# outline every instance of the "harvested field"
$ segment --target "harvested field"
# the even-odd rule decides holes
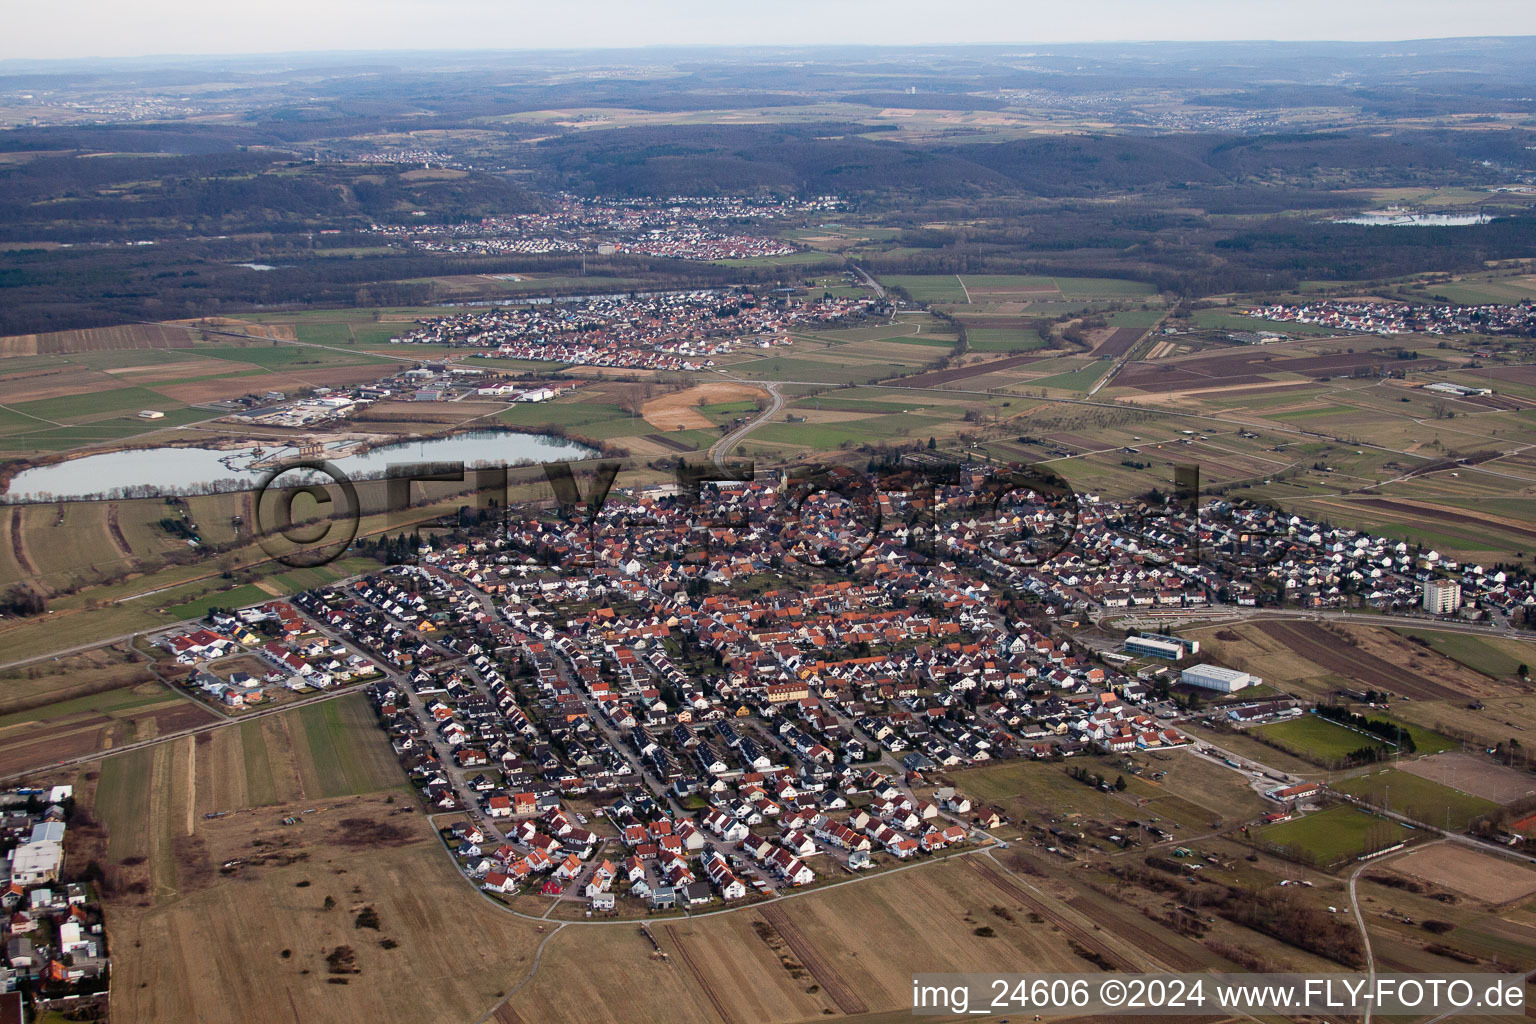
[[[1536,872],[1509,859],[1467,848],[1458,844],[1442,843],[1393,860],[1390,866],[1394,871],[1495,904],[1509,903],[1536,893]]]
[[[1536,776],[1495,764],[1482,757],[1456,752],[1447,752],[1406,762],[1399,766],[1401,770],[1498,804],[1505,804],[1536,793]]]
[[[546,949],[540,972],[509,1001],[523,1021],[616,1020],[682,1024],[785,1024],[856,1012],[863,1021],[909,1014],[911,975],[917,971],[1009,971],[1024,963],[1041,972],[1088,969],[1066,935],[1043,920],[1030,920],[1028,908],[979,879],[965,864],[982,858],[967,856],[770,903],[756,908],[651,926],[669,960],[657,960],[637,927],[567,927]]]
[[[699,406],[738,401],[766,400],[769,396],[760,387],[721,381],[702,384],[656,398],[645,403],[642,409],[642,417],[659,431],[683,429],[714,429],[714,423],[697,410]]]
[[[1120,358],[1127,354],[1146,332],[1144,328],[1123,327],[1115,329],[1092,350],[1095,356],[1106,358]]]
[[[1270,620],[1259,624],[1264,633],[1283,643],[1297,654],[1327,671],[1367,687],[1408,696],[1416,700],[1464,700],[1468,692],[1447,686],[1400,664],[1395,664],[1341,640],[1340,636],[1314,623]]]
[[[790,919],[783,909],[769,904],[761,909],[760,914],[783,938],[805,967],[845,1014],[860,1014],[868,1012],[868,1007]]]
[[[689,973],[698,989],[706,997],[720,1019],[727,1024],[737,1024],[737,1019],[731,1013],[726,1001],[698,965],[680,934],[678,928],[672,925],[667,925],[662,930],[672,946],[679,961]]]
[[[74,330],[0,338],[0,351],[8,354],[50,354],[130,349],[190,348],[195,338],[194,332],[186,328],[163,324],[132,324],[110,327]]]
[[[644,435],[644,439],[665,449],[675,452],[687,452],[696,450],[698,446],[678,439],[659,434]]]
[[[290,848],[260,867],[246,867],[228,878],[213,872],[214,884],[166,905],[147,910],[131,907],[111,909],[119,945],[114,954],[114,1012],[126,1020],[198,1021],[219,1024],[307,1019],[392,1021],[407,1024],[478,1020],[527,970],[540,937],[535,926],[500,912],[473,893],[448,863],[437,843],[419,833],[411,845],[341,852],[321,844]],[[328,984],[326,952],[342,945],[354,948],[357,974],[346,986]],[[380,935],[398,944],[388,950],[352,925],[357,907],[373,906],[381,922]],[[432,964],[430,986],[410,965]],[[335,911],[321,908],[326,895],[338,902]]]
[[[1487,516],[1427,502],[1372,497],[1351,499],[1346,502],[1330,503],[1341,507],[1360,506],[1408,517],[1420,524],[1430,521],[1451,522],[1486,530],[1491,529],[1529,539],[1536,539],[1536,529],[1507,517]]]
[[[934,388],[969,378],[1012,368],[1029,362],[1036,361],[1045,357],[1031,354],[1007,357],[944,370],[932,371],[902,378],[890,378],[905,387],[924,388]]]
[[[967,858],[967,866],[993,887],[1047,920],[1071,936],[1085,947],[1114,965],[1111,969],[1129,971],[1137,968],[1089,932],[1077,926],[1011,880],[1006,878],[991,866],[980,862],[978,858]]]

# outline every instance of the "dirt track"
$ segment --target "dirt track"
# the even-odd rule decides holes
[[[11,527],[10,531],[14,557],[24,576],[35,577],[39,572],[29,559],[24,542],[22,524],[22,506],[14,506],[11,519]]]
[[[125,559],[133,558],[133,552],[120,527],[119,520],[119,507],[116,503],[109,505],[107,513],[107,525],[110,536],[116,548]]]
[[[964,862],[997,889],[1052,923],[1082,946],[1099,955],[1112,964],[1117,971],[1136,971],[1135,967],[1088,932],[1052,909],[1046,904],[1000,874],[989,866],[980,862],[981,858],[967,857]]]
[[[721,1019],[726,1024],[735,1024],[734,1018],[729,1014],[725,1003],[692,958],[685,943],[674,926],[668,925],[663,929],[674,949],[674,954],[688,970],[698,988],[708,999]]]
[[[801,963],[844,1014],[851,1015],[868,1013],[868,1007],[865,1003],[790,919],[781,907],[769,905],[761,908],[760,913],[782,937]]]

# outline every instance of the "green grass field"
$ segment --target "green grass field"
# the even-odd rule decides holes
[[[171,606],[169,610],[172,615],[181,618],[199,618],[207,614],[211,608],[240,608],[270,600],[272,595],[252,584],[246,584],[226,591],[210,593],[190,601]]]
[[[967,341],[969,350],[980,352],[1019,352],[1030,351],[1043,347],[1045,342],[1034,330],[967,327]]]
[[[1396,630],[1403,635],[1427,642],[1434,650],[1476,671],[1495,678],[1514,677],[1522,664],[1536,664],[1536,646],[1460,633],[1410,628]]]
[[[1138,298],[1156,294],[1156,286],[1143,282],[1121,279],[1056,277],[1054,280],[1063,297],[1069,299],[1082,299],[1103,298],[1107,299]],[[1128,323],[1120,326],[1134,326]]]
[[[964,303],[968,300],[959,280],[953,273],[948,275],[889,275],[882,277],[881,282],[889,287],[899,287],[906,291],[915,302],[930,303]]]
[[[1384,809],[1407,816],[1434,826],[1459,830],[1466,829],[1471,819],[1497,811],[1497,804],[1397,769],[1374,769],[1367,774],[1334,783],[1334,788],[1358,797]]]
[[[1259,845],[1280,851],[1293,858],[1323,866],[1327,866],[1389,846],[1415,835],[1412,829],[1348,805],[1341,804],[1299,818],[1255,830],[1252,837]]]
[[[1337,764],[1362,747],[1378,745],[1365,735],[1315,716],[1308,716],[1256,727],[1249,731],[1286,749],[1296,755],[1320,765]]]
[[[306,793],[334,797],[372,792],[401,785],[404,780],[362,694],[358,693],[306,706],[295,712],[303,729],[311,761],[298,759]]]
[[[1031,388],[1046,388],[1079,392],[1086,392],[1110,366],[1109,360],[1097,360],[1077,369],[1027,381],[1025,386]]]
[[[18,413],[44,420],[67,421],[101,419],[103,414],[150,409],[168,410],[182,407],[182,404],[147,388],[131,386],[107,390],[11,404],[10,408]]]

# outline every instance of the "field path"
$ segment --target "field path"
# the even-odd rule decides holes
[[[1095,936],[1091,929],[1072,919],[1029,892],[1022,886],[1006,878],[990,865],[981,863],[980,858],[967,858],[967,865],[999,891],[1011,897],[1057,926],[1068,936],[1087,949],[1103,957],[1113,965],[1112,970],[1135,972],[1153,968],[1156,964],[1137,965]]]
[[[114,545],[125,559],[131,559],[134,554],[119,524],[119,506],[115,503],[108,505],[107,516],[108,531]]]
[[[776,905],[764,905],[759,912],[780,935],[798,958],[844,1014],[851,1015],[868,1013],[868,1007],[846,981],[788,917],[783,908]]]
[[[526,975],[518,984],[507,990],[504,996],[475,1024],[524,1024],[522,1018],[510,1004],[511,999],[532,980],[539,968],[546,946],[566,926],[562,923],[556,926],[540,943],[535,952],[532,962]]]
[[[39,572],[28,556],[23,536],[22,505],[13,506],[10,531],[14,557],[24,576],[35,577]]]
[[[972,304],[972,300],[969,294],[968,289],[965,284],[962,277],[957,272],[956,277],[957,281],[960,285],[965,296],[966,302],[968,304]]]
[[[690,954],[686,945],[674,926],[668,925],[663,929],[674,947],[678,958],[688,970],[698,988],[709,1001],[721,1019],[726,1024],[736,1024],[720,995],[709,982]]]
[[[189,837],[194,835],[196,820],[195,816],[196,794],[196,749],[198,745],[195,738],[188,745],[187,776],[186,833]]]

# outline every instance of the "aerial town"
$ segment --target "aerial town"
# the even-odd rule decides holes
[[[0,39],[0,921],[0,1024],[752,1024],[1100,1020],[1126,1009],[1217,1021],[1433,1024],[1531,1012],[1536,965],[1536,6],[1508,3],[1207,4],[711,6],[595,0],[578,10],[437,0],[430,7],[157,3],[153,12],[84,0],[16,6]]]
[[[202,626],[158,638],[190,672],[182,685],[231,711],[364,683],[401,764],[432,813],[463,812],[441,831],[450,854],[469,881],[500,898],[529,892],[611,914],[620,898],[649,911],[730,901],[812,882],[829,871],[868,870],[990,839],[1007,813],[926,782],[928,774],[998,760],[1129,754],[1190,745],[1183,723],[1213,719],[1251,725],[1329,710],[1283,699],[1202,709],[1199,694],[1225,699],[1264,682],[1247,672],[1187,660],[1201,645],[1144,628],[1115,649],[1077,645],[1060,626],[1130,608],[1154,617],[1207,606],[1380,609],[1468,621],[1522,617],[1536,605],[1531,581],[1368,534],[1220,503],[1199,514],[1080,497],[1074,511],[1033,491],[977,520],[993,470],[962,465],[937,489],[884,491],[883,511],[897,524],[922,505],[950,525],[923,540],[905,526],[870,536],[856,509],[819,497],[790,512],[791,485],[713,484],[694,498],[668,487],[615,496],[594,521],[555,510],[419,546],[409,563],[248,609],[212,612]],[[1277,823],[1303,798],[1324,790],[1273,774]],[[1044,558],[1034,548],[1046,527],[1064,539]]]
[[[1318,301],[1302,305],[1274,304],[1247,309],[1246,315],[1267,321],[1309,324],[1388,335],[1416,333],[1434,335],[1476,334],[1536,337],[1536,306],[1531,303],[1474,305],[1446,304],[1441,305],[1369,302]]]
[[[501,358],[554,361],[636,369],[699,370],[714,366],[713,357],[745,348],[768,348],[789,343],[787,332],[792,328],[856,324],[888,308],[876,297],[840,298],[820,297],[808,302],[787,302],[781,297],[760,297],[748,290],[711,290],[646,296],[608,296],[523,306],[506,306],[426,320],[397,339],[401,345],[422,344],[484,349]]]
[[[561,193],[550,198],[545,212],[485,218],[475,223],[392,226],[373,225],[372,232],[405,242],[422,252],[443,254],[528,255],[559,253],[626,253],[665,258],[702,261],[782,257],[799,251],[797,247],[773,236],[728,231],[730,223],[770,225],[787,217],[835,213],[846,206],[839,197],[827,195],[804,199],[767,199],[749,196],[677,196],[659,199],[588,199]]]

